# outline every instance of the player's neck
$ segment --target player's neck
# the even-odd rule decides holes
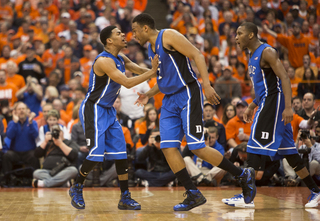
[[[154,47],[156,43],[156,42],[159,32],[156,28],[151,34],[149,39],[149,43]]]
[[[117,57],[121,49],[118,49],[114,47],[105,47],[104,50],[109,53],[116,57]]]
[[[258,47],[262,44],[263,44],[261,41],[257,39],[255,42],[253,42],[251,46],[247,48],[250,50],[251,54],[252,55]]]

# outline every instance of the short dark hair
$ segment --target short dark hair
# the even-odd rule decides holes
[[[137,22],[138,24],[143,26],[146,25],[150,27],[151,29],[155,29],[155,22],[152,16],[146,13],[143,13],[138,15],[133,19],[132,23],[133,23]]]
[[[254,23],[250,22],[245,22],[240,25],[241,26],[245,27],[245,28],[249,33],[253,32],[255,37],[259,36],[258,35],[258,29],[256,25]]]
[[[293,103],[293,101],[298,99],[298,101],[299,99],[301,103],[302,101],[301,97],[296,96],[292,98],[292,102],[290,103]]]
[[[115,26],[108,26],[104,28],[100,33],[100,39],[103,45],[105,46],[106,44],[107,39],[110,38],[113,29],[118,28]]]

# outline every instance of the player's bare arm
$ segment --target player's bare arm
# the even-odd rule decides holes
[[[265,67],[266,68],[271,67],[276,75],[281,79],[283,91],[285,98],[285,110],[284,110],[282,115],[284,123],[286,124],[291,122],[293,118],[293,112],[291,106],[291,95],[292,95],[290,79],[289,78],[286,71],[283,66],[281,62],[275,49],[271,48],[272,47],[268,47],[263,51],[261,63],[261,67]]]
[[[204,57],[201,52],[186,39],[183,35],[176,31],[171,29],[167,29],[163,34],[163,43],[165,47],[169,50],[174,50],[179,52],[189,58],[195,61],[196,64],[200,74],[203,81],[203,85],[205,92],[206,98],[207,98],[209,102],[216,104],[221,103],[219,102],[220,98],[219,96],[211,86],[210,84],[209,77]]]
[[[128,78],[122,73],[117,68],[112,58],[101,57],[97,59],[96,63],[94,65],[94,71],[98,76],[102,76],[106,74],[114,81],[126,87],[126,88],[130,88],[147,80],[153,76],[156,73],[158,65],[158,56],[156,55],[152,61],[152,69],[148,71],[142,75],[130,78]]]
[[[150,69],[142,67],[141,67],[137,64],[131,61],[128,57],[121,53],[118,53],[123,57],[125,64],[125,68],[131,72],[136,74],[140,75],[150,70]],[[151,77],[156,77],[156,74],[153,76]]]

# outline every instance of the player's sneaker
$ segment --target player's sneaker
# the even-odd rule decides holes
[[[320,201],[320,193],[316,193],[312,191],[311,192],[311,193],[308,198],[308,200],[309,200],[307,204],[305,204],[305,207],[309,207],[307,208],[313,207],[317,207]]]
[[[184,194],[185,197],[187,194],[187,197],[183,202],[178,204],[173,207],[174,211],[187,211],[191,209],[206,203],[206,199],[199,190],[187,190]]]
[[[71,202],[72,206],[78,209],[85,209],[85,203],[83,197],[83,185],[82,185],[78,183],[70,187],[69,194],[72,199]]]
[[[121,193],[121,198],[118,204],[118,209],[125,210],[141,210],[141,205],[135,201],[135,200],[131,198],[131,194],[128,189],[123,193]]]
[[[240,180],[240,184],[242,188],[243,192],[244,202],[247,203],[247,204],[252,202],[256,194],[255,176],[255,172],[253,168],[249,167],[250,168],[245,168],[242,173],[238,178]]]
[[[244,199],[243,194],[238,194],[240,195],[235,195],[234,197],[226,199],[222,199],[222,202],[226,204],[227,205],[236,207],[245,208],[254,208],[255,206],[253,201],[247,204],[244,201]]]

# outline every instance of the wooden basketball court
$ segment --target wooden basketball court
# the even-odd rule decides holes
[[[86,209],[82,210],[77,210],[71,206],[67,188],[48,188],[44,189],[22,188],[4,188],[0,189],[0,220],[34,221],[50,220],[54,221],[69,220],[79,221],[80,220],[138,220],[143,221],[192,220],[199,220],[222,221],[226,220],[243,221],[250,220],[267,221],[295,221],[308,220],[313,221],[320,220],[320,212],[319,208],[305,209],[304,205],[307,201],[310,192],[307,188],[295,187],[290,188],[278,187],[259,187],[257,195],[255,199],[255,209],[245,209],[230,207],[221,202],[221,198],[228,198],[241,192],[240,188],[221,187],[199,188],[207,199],[207,203],[188,212],[176,212],[171,208],[176,204],[183,201],[184,188],[180,187],[146,188],[136,187],[130,189],[133,198],[139,202],[142,206],[142,210],[138,211],[124,211],[118,210],[117,205],[119,200],[120,192],[119,188],[84,188],[84,197],[86,205]]]

